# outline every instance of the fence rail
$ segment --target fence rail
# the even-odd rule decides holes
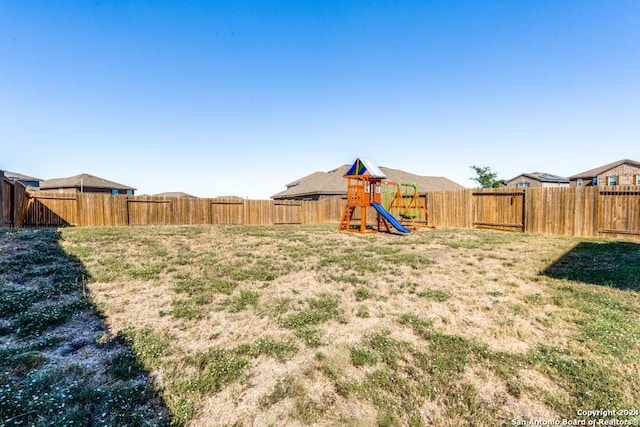
[[[0,215],[4,227],[114,226],[137,225],[228,224],[264,225],[338,223],[346,203],[342,197],[332,197],[314,201],[291,201],[251,200],[232,198],[188,198],[91,194],[29,193],[21,185],[3,180]],[[614,187],[499,189],[471,189],[425,193],[421,196],[437,227],[486,228],[565,236],[602,236],[640,239],[640,188],[636,186]]]

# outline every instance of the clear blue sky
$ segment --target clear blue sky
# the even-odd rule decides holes
[[[47,179],[89,173],[138,188],[138,194],[180,190],[199,196],[235,195],[263,199],[285,189],[284,184],[314,171],[328,171],[362,156],[377,164],[423,175],[445,176],[465,186],[473,187],[471,165],[488,166],[505,180],[524,172],[540,171],[567,176],[623,158],[640,159],[640,1],[541,0],[529,1],[304,1],[141,1],[1,0],[0,5],[0,168]]]

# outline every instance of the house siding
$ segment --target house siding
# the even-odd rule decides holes
[[[106,188],[85,187],[81,190],[84,193],[112,194],[112,189]],[[62,193],[81,193],[80,188],[74,187],[66,187],[62,189]],[[60,192],[60,188],[49,188],[41,191],[52,192]],[[127,190],[122,189],[118,189],[118,194],[125,195],[127,194]]]
[[[603,173],[598,176],[598,186],[606,186],[608,181],[608,177],[613,176],[617,176],[617,185],[636,185],[635,176],[640,174],[640,168],[627,164],[622,164]]]
[[[564,187],[569,187],[569,183],[546,182],[543,182],[541,186],[544,188],[555,187],[553,188]]]
[[[550,182],[546,182],[521,175],[521,176],[513,179],[506,182],[506,187],[518,187],[518,184],[525,182],[529,183],[529,188],[536,188],[559,187],[568,187],[569,183]]]
[[[506,183],[506,187],[518,187],[518,183],[519,184],[524,182],[529,183],[529,188],[539,188],[543,187],[543,183],[537,180],[532,179],[527,177],[520,176],[516,178],[511,180]]]
[[[582,178],[582,187],[591,186],[593,185],[592,179],[590,178]],[[570,182],[570,186],[573,187],[577,187],[577,179],[571,179]]]

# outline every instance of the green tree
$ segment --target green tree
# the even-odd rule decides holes
[[[481,188],[496,188],[500,187],[504,184],[503,180],[498,179],[498,175],[497,172],[492,172],[490,167],[486,166],[485,167],[481,167],[474,165],[469,167],[475,171],[477,176],[470,178],[476,182]]]

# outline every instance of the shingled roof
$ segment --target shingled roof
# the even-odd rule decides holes
[[[135,188],[121,184],[85,173],[67,178],[56,178],[43,181],[40,184],[40,189],[42,190],[64,188],[79,188],[83,187],[102,188],[124,190],[136,190]]]
[[[5,170],[4,171],[4,176],[10,180],[13,181],[41,181],[41,179],[39,178],[33,177],[18,173]]]
[[[640,167],[640,162],[628,159],[623,159],[599,167],[594,169],[579,173],[569,177],[569,179],[588,178],[592,178],[597,176],[607,171],[623,164],[628,164],[636,167]]]
[[[154,194],[151,196],[164,197],[179,197],[192,198],[196,198],[196,196],[183,192],[175,191],[177,192],[165,192]]]
[[[346,181],[343,177],[352,165],[344,165],[328,172],[315,172],[286,184],[287,189],[270,197],[273,199],[294,199],[311,198],[319,196],[338,196],[346,195],[347,191],[347,185]],[[387,176],[387,180],[403,183],[416,183],[420,192],[454,190],[466,188],[444,177],[416,175],[405,171],[384,167],[378,168]]]
[[[547,173],[541,172],[533,172],[529,173],[524,173],[517,176],[506,181],[509,182],[521,177],[526,177],[540,182],[555,183],[564,183],[569,184],[569,178],[559,176]]]

